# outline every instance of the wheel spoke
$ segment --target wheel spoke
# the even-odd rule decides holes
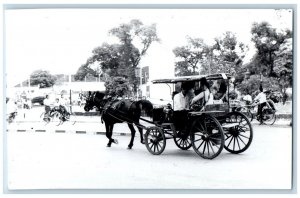
[[[182,145],[183,144],[183,140],[181,138],[179,144]]]
[[[242,141],[245,146],[246,144],[242,139],[242,138],[238,136],[237,138],[240,139],[241,143]]]
[[[209,142],[208,140],[206,144],[207,144],[208,155],[210,155],[210,151]]]
[[[238,137],[236,137],[237,144],[239,148],[240,151],[241,148],[239,142]]]
[[[235,150],[235,146],[236,138],[234,136],[233,146],[233,150]]]
[[[233,136],[232,135],[229,143],[228,146],[229,147],[233,139]],[[227,137],[226,141],[228,139]]]
[[[160,143],[156,144],[162,149],[162,147]]]
[[[150,143],[152,144],[150,147],[150,149],[151,151],[154,145],[154,143]]]
[[[211,142],[209,142],[209,146],[210,146],[213,153],[215,154],[215,151],[214,150]]]
[[[197,148],[198,151],[199,149],[203,144],[205,141],[201,139],[202,141],[202,142]]]
[[[200,138],[196,140],[193,141],[196,142],[200,140],[202,140],[202,138]]]
[[[250,138],[244,135],[240,134],[238,135],[241,136],[248,139]]]
[[[206,149],[206,145],[207,143],[205,140],[204,142],[205,142],[203,151],[203,155]]]
[[[226,137],[225,141],[234,136],[230,134],[226,134],[225,133]]]

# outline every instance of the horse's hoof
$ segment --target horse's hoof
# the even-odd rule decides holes
[[[111,147],[112,146],[108,144],[107,147]]]
[[[145,141],[141,141],[142,144],[145,144]]]
[[[128,146],[127,149],[132,149],[132,147]]]
[[[118,140],[116,139],[114,139],[113,143],[118,144]]]

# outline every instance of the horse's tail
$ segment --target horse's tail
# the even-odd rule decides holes
[[[143,111],[147,114],[145,115],[151,116],[152,114],[153,107],[152,103],[148,100],[139,100],[138,102],[137,100],[137,105],[141,105],[142,107],[142,111]]]

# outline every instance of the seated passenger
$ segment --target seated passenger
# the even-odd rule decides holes
[[[218,92],[215,94],[215,98],[216,100],[220,100],[224,102],[227,102],[228,98],[227,90],[227,86],[225,80],[222,80],[218,83],[220,83]]]
[[[190,107],[190,103],[192,99],[195,95],[194,94],[193,87],[193,83],[189,82],[182,82],[181,88],[181,92],[177,93],[174,97],[174,111],[188,110]]]
[[[192,105],[196,104],[201,98],[202,100],[202,101],[200,105],[198,106],[201,107],[196,109],[198,110],[202,110],[205,105],[209,100],[210,96],[209,84],[207,80],[205,79],[207,78],[202,78],[200,81],[200,85],[202,89],[202,91],[196,96],[192,99],[191,104]]]
[[[181,92],[180,92],[174,96],[174,109],[173,116],[174,124],[177,130],[184,130],[185,125],[187,117],[188,110],[190,109],[190,103],[192,99],[195,95],[194,94],[193,88],[194,84],[193,82],[182,82],[181,88]]]
[[[211,89],[208,101],[207,101],[206,105],[213,104],[220,104],[224,102],[221,100],[216,100],[215,95],[216,95],[218,91],[217,87],[213,86]]]

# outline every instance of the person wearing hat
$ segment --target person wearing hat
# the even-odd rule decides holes
[[[201,109],[202,109],[209,100],[210,96],[209,84],[206,78],[202,78],[200,81],[200,85],[202,89],[201,89],[202,91],[192,99],[191,104],[191,106],[198,102],[201,98],[203,102],[202,102],[200,110]]]

